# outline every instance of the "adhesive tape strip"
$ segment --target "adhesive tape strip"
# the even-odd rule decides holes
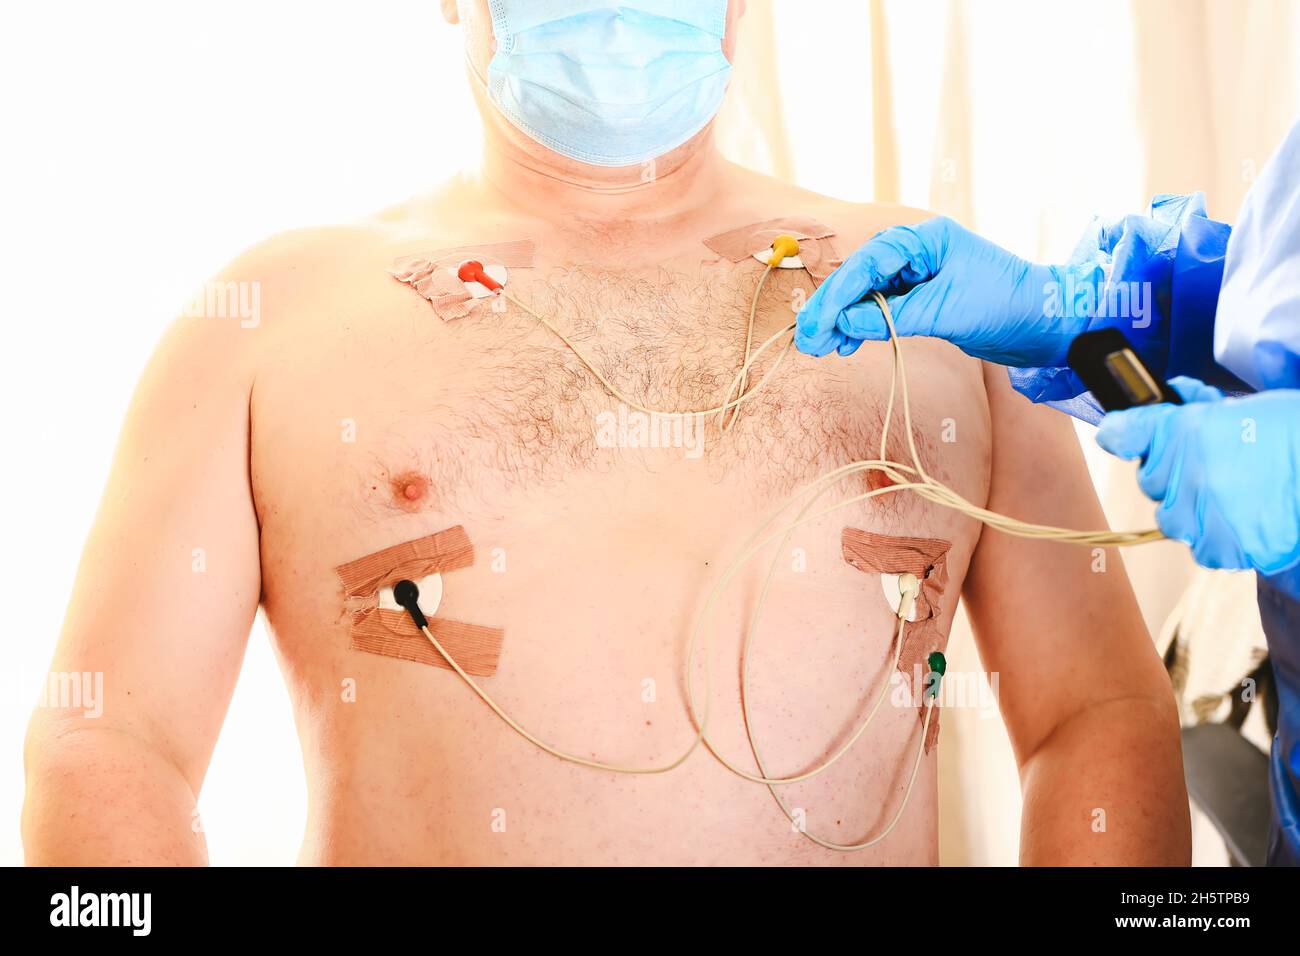
[[[475,676],[492,676],[497,670],[504,634],[502,629],[437,618],[443,595],[443,575],[474,565],[474,549],[463,527],[458,525],[412,541],[402,542],[335,568],[345,591],[344,608],[352,614],[350,645],[354,650],[450,669],[449,665],[414,624],[407,612],[397,606],[392,596],[392,585],[403,578],[414,581],[420,589],[419,604],[429,622],[429,629],[465,672]]]

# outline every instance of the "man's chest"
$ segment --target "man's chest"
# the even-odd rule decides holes
[[[337,515],[340,529],[419,514],[459,520],[562,506],[566,494],[590,495],[592,488],[631,489],[649,514],[663,506],[654,493],[728,502],[747,515],[844,463],[878,457],[889,391],[891,354],[887,346],[866,346],[852,358],[811,359],[788,347],[787,329],[812,287],[803,271],[775,272],[757,289],[762,270],[721,263],[649,270],[550,269],[536,276],[522,272],[508,287],[518,303],[503,299],[482,303],[466,318],[445,322],[407,287],[382,280],[339,301],[338,314],[282,352],[259,383],[254,405],[253,486],[263,515]],[[987,467],[987,423],[980,420],[978,374],[950,367],[925,350],[912,350],[914,433],[926,467],[977,475]],[[748,373],[752,393],[725,428],[723,415],[678,414],[716,407],[728,401],[743,363],[747,338],[753,351],[772,339]],[[896,458],[908,454],[897,413],[889,451]],[[962,419],[960,431],[942,423]]]
[[[601,377],[637,404],[673,412],[721,404],[740,366],[758,271],[726,272],[642,275],[582,271],[513,286],[519,299],[554,322],[596,371],[550,330],[512,304],[446,324],[401,286],[358,298],[336,325],[279,362],[260,385],[254,410],[254,481],[263,527],[264,582],[279,646],[309,695],[331,692],[340,672],[400,682],[374,705],[373,738],[392,738],[392,712],[403,712],[412,750],[431,747],[431,731],[479,718],[481,703],[466,693],[428,694],[426,686],[450,675],[354,650],[334,567],[462,524],[475,551],[472,564],[444,572],[438,617],[498,629],[503,636],[492,692],[563,745],[650,762],[691,736],[679,691],[684,645],[707,593],[771,505],[836,466],[877,456],[891,373],[888,347],[866,348],[850,359],[813,360],[789,350],[774,371],[769,351],[751,373],[762,384],[729,430],[711,415],[686,428],[687,415],[651,418],[611,393]],[[781,545],[764,620],[766,640],[753,668],[754,696],[765,712],[784,713],[790,673],[843,705],[773,730],[777,757],[795,766],[817,755],[797,749],[799,741],[831,739],[854,716],[861,689],[881,680],[893,621],[879,582],[846,562],[841,541],[846,527],[882,529],[953,543],[952,605],[974,534],[954,518],[901,494],[829,515]],[[918,447],[929,468],[979,481],[987,469],[988,433],[978,414],[980,378],[917,350],[913,403]],[[739,636],[768,568],[766,560],[747,566],[716,606],[720,638],[700,650],[720,674],[735,673]],[[759,298],[753,340],[756,347],[794,320],[800,278],[778,275]],[[742,754],[741,717],[730,691],[714,704],[727,752]],[[885,747],[862,753],[856,772],[875,777],[897,754]],[[958,441],[945,445],[936,422],[948,410],[962,418]],[[915,730],[909,712],[890,715],[889,741]],[[827,497],[825,505],[868,486],[861,477]],[[769,822],[772,809],[760,792],[753,819]],[[546,803],[563,799],[564,766]],[[900,430],[889,446],[896,458],[907,454]],[[321,622],[334,622],[335,641],[322,642]],[[640,695],[645,687],[665,689],[649,704]],[[489,723],[472,740],[506,732]],[[855,804],[835,819],[856,819],[863,807]],[[710,799],[732,800],[726,788]]]
[[[873,395],[857,391],[846,363],[815,363],[792,350],[783,335],[765,350],[752,369],[751,382],[770,375],[724,434],[719,415],[648,415],[646,409],[677,413],[715,407],[726,401],[742,365],[760,267],[745,270],[724,262],[687,269],[628,270],[553,269],[536,278],[521,271],[509,292],[564,333],[567,343],[513,301],[481,302],[469,316],[447,323],[408,289],[390,282],[372,300],[356,302],[357,315],[310,344],[300,361],[280,364],[299,410],[306,398],[357,427],[338,441],[358,464],[371,457],[391,472],[421,471],[442,494],[451,495],[467,480],[519,491],[560,481],[574,471],[644,466],[647,459],[696,458],[714,481],[741,467],[753,478],[795,479],[792,461],[804,462],[810,470],[866,448],[880,420]],[[772,274],[756,300],[752,337],[754,349],[789,325],[812,286],[802,272]],[[267,401],[258,410],[277,416],[280,410]]]

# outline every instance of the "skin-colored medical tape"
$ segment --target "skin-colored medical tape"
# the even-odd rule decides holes
[[[835,254],[831,238],[835,233],[831,228],[809,217],[785,217],[761,221],[733,229],[704,239],[703,244],[716,254],[734,263],[739,263],[749,257],[764,258],[763,250],[777,251],[777,257],[768,261],[769,268],[779,266],[781,253],[794,257],[789,261],[796,262],[808,274],[815,289],[841,262]],[[747,367],[752,355],[753,314],[757,305],[757,293],[763,286],[759,284],[747,332],[743,362]],[[740,415],[740,408],[736,406],[724,412],[721,421],[724,432],[732,428]],[[727,400],[737,391],[743,395],[749,385],[747,370],[743,368]]]
[[[921,582],[921,591],[916,600],[916,621],[902,633],[903,645],[897,661],[897,671],[914,681],[918,673],[923,677],[929,670],[928,659],[931,652],[944,650],[945,642],[938,626],[940,603],[947,581],[946,556],[952,545],[947,540],[877,534],[854,528],[844,528],[841,535],[842,557],[854,568],[865,573],[894,575],[906,572],[916,575]],[[925,752],[929,752],[937,741],[939,730],[939,703],[936,699],[925,743]],[[924,700],[918,696],[917,718],[924,723],[927,710]],[[920,696],[922,688],[914,686],[913,693]]]
[[[703,244],[713,252],[735,263],[741,262],[755,253],[770,247],[778,236],[787,235],[799,240],[799,254],[803,267],[816,287],[843,261],[836,256],[831,239],[835,234],[833,229],[809,217],[785,217],[761,221],[733,229],[704,239]]]
[[[535,254],[535,243],[530,239],[462,246],[400,257],[396,259],[388,271],[395,279],[408,285],[432,304],[436,313],[445,321],[451,321],[468,316],[479,303],[487,300],[475,298],[456,275],[459,265],[468,260],[478,261],[485,267],[500,265],[508,269],[533,267]]]
[[[356,650],[451,669],[413,622],[406,611],[379,607],[379,591],[403,579],[418,580],[432,574],[443,574],[473,565],[474,549],[463,526],[456,526],[425,537],[401,543],[335,568],[344,589],[347,609],[352,612],[351,647]],[[435,616],[429,618],[430,629],[468,674],[491,677],[497,669],[504,633],[502,629],[448,620]]]

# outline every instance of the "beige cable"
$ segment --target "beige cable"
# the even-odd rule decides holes
[[[756,311],[760,293],[773,267],[769,261],[755,288],[751,303],[747,325],[746,336],[741,368],[736,380],[726,396],[728,401],[735,390],[744,395],[747,380],[747,370],[750,363]],[[739,406],[731,408],[731,414],[728,419],[726,412],[721,412],[721,428],[723,432],[731,431],[739,415]]]
[[[749,658],[780,550],[772,560],[742,645],[741,701],[746,735],[760,774],[751,774],[734,765],[715,748],[707,733],[711,692],[710,633],[704,639],[704,698],[702,708],[697,707],[694,668],[701,630],[712,618],[717,600],[740,569],[765,546],[780,537],[785,543],[797,528],[847,506],[904,490],[969,516],[1012,535],[1096,546],[1113,546],[1146,543],[1164,538],[1157,529],[1130,532],[1082,531],[1028,523],[975,505],[927,474],[916,449],[902,348],[886,298],[878,292],[871,292],[883,312],[893,350],[890,392],[883,423],[879,458],[842,465],[808,483],[780,504],[744,543],[739,554],[714,585],[689,637],[685,667],[690,715],[698,730],[689,747],[671,763],[650,767],[630,767],[587,759],[549,745],[517,723],[454,659],[424,625],[420,629],[440,655],[486,705],[523,738],[553,756],[585,767],[627,774],[665,773],[684,763],[701,743],[729,770],[747,781],[766,785],[785,814],[793,821],[793,813],[776,787],[806,781],[832,767],[865,733],[886,695],[889,679],[885,680],[867,717],[832,755],[812,770],[786,777],[769,777],[753,734],[749,708]],[[506,291],[501,294],[556,335],[612,396],[631,408],[653,416],[719,415],[722,432],[734,426],[740,404],[756,395],[773,376],[793,345],[793,322],[752,350],[754,320],[760,294],[773,267],[769,265],[759,278],[751,304],[742,364],[721,406],[690,411],[654,410],[621,392],[554,323]],[[922,759],[935,699],[927,693],[926,710],[916,757],[901,804],[888,825],[873,838],[854,844],[837,843],[800,830],[810,840],[829,849],[848,851],[862,850],[883,840],[897,825],[910,799]],[[882,471],[894,484],[855,495],[809,516],[812,506],[838,482],[859,472]],[[905,433],[912,459],[911,465],[888,460],[887,447],[896,398],[901,389]],[[749,389],[749,371],[768,348],[786,336],[790,336],[766,373]],[[757,541],[765,529],[809,491],[817,491],[791,524]],[[897,668],[912,594],[904,593],[889,674]]]
[[[744,359],[723,403],[714,407],[696,410],[660,410],[651,408],[628,396],[609,380],[583,352],[551,321],[508,292],[503,290],[500,294],[543,325],[563,342],[581,363],[614,397],[632,409],[654,416],[701,416],[725,413],[729,410],[734,409],[761,389],[778,369],[793,343],[794,322],[789,324],[771,336],[751,353],[753,329],[759,296],[773,267],[768,266],[759,278],[750,307]],[[772,366],[752,389],[746,391],[743,387],[750,368],[769,346],[787,335],[791,336],[785,347],[778,355]],[[732,396],[740,385],[740,394],[732,400]]]
[[[685,762],[698,746],[707,723],[707,706],[695,739],[683,754],[668,764],[641,768],[616,765],[593,760],[568,753],[545,743],[514,720],[494,700],[469,674],[465,672],[433,635],[428,626],[424,625],[420,629],[438,652],[484,703],[498,715],[505,723],[522,737],[542,750],[563,760],[591,768],[626,774],[654,774],[668,772]]]
[[[881,293],[873,291],[872,295],[881,309],[888,331],[893,353],[890,393],[883,424],[879,460],[858,463],[880,471],[895,482],[900,482],[901,474],[910,472],[919,478],[919,482],[907,486],[922,498],[964,514],[1005,533],[1025,538],[1053,540],[1093,547],[1128,546],[1162,540],[1165,536],[1157,528],[1117,532],[1108,530],[1084,531],[1030,523],[977,506],[924,471],[915,442],[906,374],[901,344],[887,300]],[[611,394],[629,407],[647,414],[662,416],[711,415],[736,410],[722,425],[725,432],[733,425],[740,404],[756,395],[774,375],[792,346],[795,323],[790,324],[770,337],[751,353],[752,331],[759,295],[773,268],[768,265],[759,278],[751,305],[744,360],[723,404],[711,408],[687,411],[652,409],[626,395],[612,383],[554,323],[509,293],[500,293],[556,335]],[[900,390],[907,443],[912,460],[911,465],[889,461],[886,449],[896,400]],[[752,388],[745,389],[750,369],[770,346],[787,335],[791,336],[770,367]]]

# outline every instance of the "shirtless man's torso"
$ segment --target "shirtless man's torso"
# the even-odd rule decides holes
[[[95,788],[105,820],[77,842],[81,862],[198,862],[204,849],[188,823],[259,603],[264,609],[296,714],[311,798],[301,862],[317,864],[935,864],[937,750],[927,749],[902,820],[886,840],[860,853],[836,853],[804,839],[764,788],[731,774],[702,747],[670,773],[627,776],[565,763],[519,738],[448,669],[354,649],[337,566],[460,525],[476,548],[473,565],[447,573],[436,617],[502,629],[498,669],[481,683],[513,718],[556,748],[596,760],[643,767],[671,762],[695,737],[684,685],[686,639],[711,588],[759,522],[786,496],[834,467],[877,455],[890,381],[891,347],[867,344],[852,356],[814,359],[792,351],[725,433],[709,418],[700,449],[599,440],[619,404],[552,332],[511,303],[480,303],[470,315],[445,322],[423,297],[388,273],[396,259],[428,250],[532,239],[534,265],[510,271],[508,291],[559,326],[621,391],[658,410],[705,408],[722,401],[743,357],[750,302],[764,266],[711,253],[705,237],[776,217],[802,216],[827,224],[841,256],[885,226],[918,218],[911,210],[841,203],[744,170],[717,158],[707,130],[642,190],[605,193],[576,186],[507,160],[359,225],[286,234],[237,259],[217,282],[258,282],[262,317],[254,329],[207,317],[178,320],[140,385],[54,666],[106,672],[104,718],[93,725],[65,715],[37,715],[29,744],[28,854],[36,861],[68,861],[67,821]],[[1173,710],[1118,558],[1058,544],[1018,541],[904,492],[849,506],[797,529],[777,564],[750,667],[752,728],[770,774],[793,775],[822,762],[867,713],[890,667],[896,619],[878,580],[844,560],[844,528],[946,545],[946,579],[934,618],[940,647],[964,595],[987,670],[996,672],[1026,791],[1026,860],[1046,862],[1177,862],[1187,847],[1150,818],[1184,813]],[[974,503],[1053,525],[1103,526],[1069,422],[1014,395],[1004,377],[938,340],[904,342],[916,439],[925,467]],[[899,809],[921,738],[917,708],[885,702],[864,737],[826,773],[781,790],[817,836],[851,844],[877,833]],[[754,773],[738,692],[741,642],[773,553],[769,547],[730,583],[713,623],[709,736],[722,755]],[[757,302],[755,344],[788,325],[813,284],[799,269],[772,271]],[[840,484],[825,504],[868,489],[861,475]],[[889,445],[893,458],[908,460],[899,419]],[[1088,815],[1101,806],[1114,822],[1100,836]],[[68,760],[101,771],[69,781]]]

